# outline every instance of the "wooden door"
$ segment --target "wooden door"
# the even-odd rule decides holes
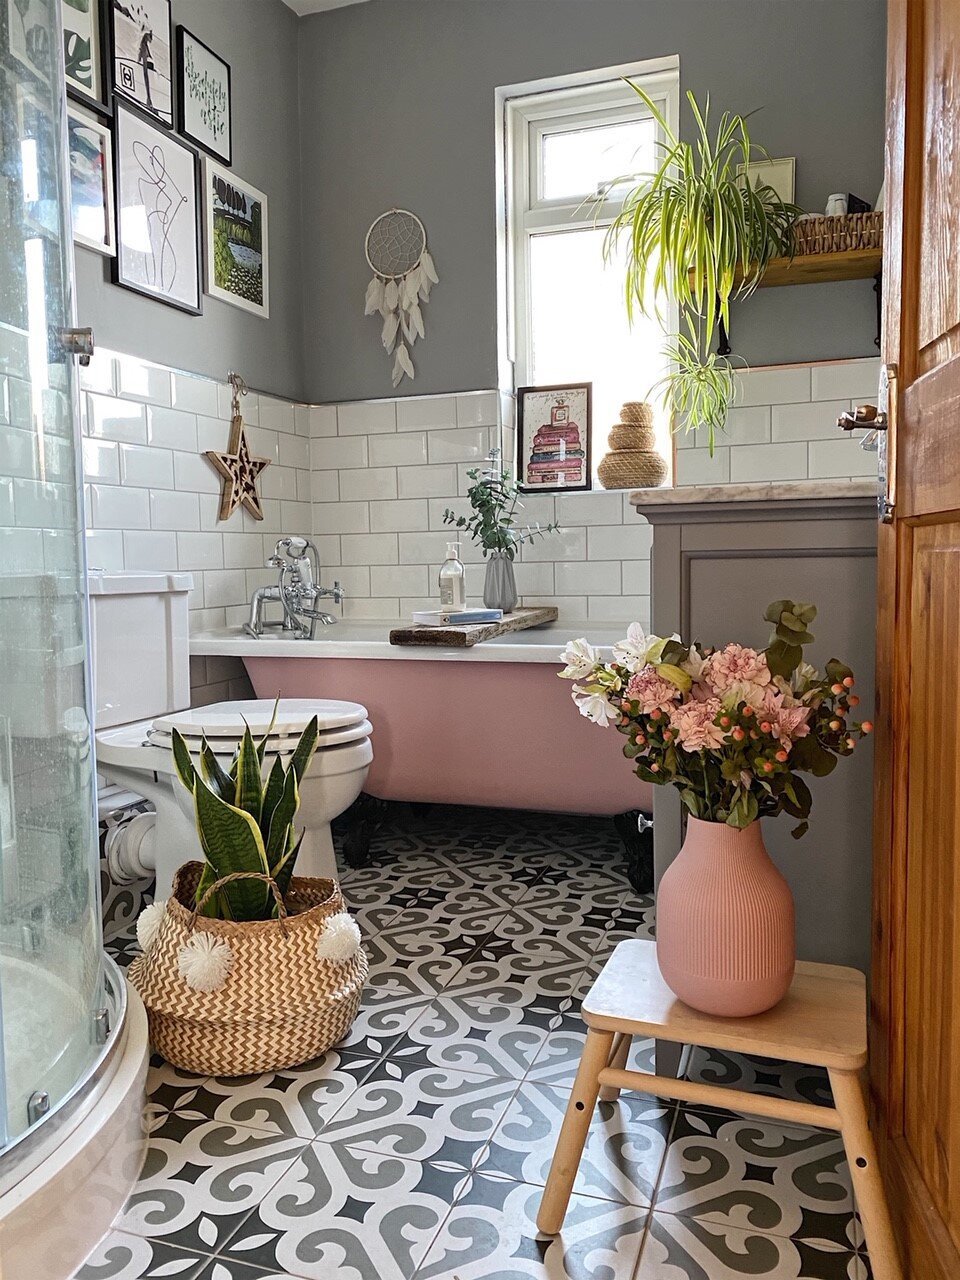
[[[881,1156],[907,1275],[912,1280],[956,1280],[960,1275],[960,0],[889,0],[883,358],[897,375],[889,397],[888,492],[894,509],[879,538],[878,688],[871,1078]]]

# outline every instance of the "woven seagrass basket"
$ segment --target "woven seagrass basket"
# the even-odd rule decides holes
[[[666,462],[659,454],[642,450],[622,450],[606,454],[598,466],[598,476],[604,489],[641,488],[651,488],[660,486],[666,478],[667,470]]]
[[[152,1047],[172,1064],[195,1074],[234,1076],[276,1070],[312,1060],[342,1039],[355,1019],[367,973],[367,961],[362,947],[342,963],[318,958],[317,945],[329,917],[346,911],[338,884],[328,879],[294,878],[283,902],[269,877],[280,908],[279,919],[239,923],[198,916],[193,906],[203,864],[193,861],[180,868],[156,934],[146,951],[132,962],[127,975],[146,1005]],[[179,973],[179,951],[195,932],[204,932],[229,945],[233,959],[225,981],[216,991],[194,990]]]

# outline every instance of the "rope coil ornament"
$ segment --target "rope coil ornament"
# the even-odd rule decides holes
[[[415,378],[415,370],[407,343],[411,349],[418,338],[424,338],[425,332],[420,302],[428,302],[431,289],[439,280],[433,260],[427,248],[426,232],[422,221],[409,210],[392,208],[377,217],[367,231],[364,246],[366,260],[374,275],[367,288],[365,302],[365,316],[379,314],[382,318],[381,342],[386,352],[393,355],[392,384],[395,389],[404,377]]]

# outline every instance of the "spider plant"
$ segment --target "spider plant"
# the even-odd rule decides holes
[[[623,237],[627,240],[626,303],[631,318],[636,307],[645,315],[652,302],[667,294],[705,320],[704,342],[709,347],[718,319],[728,326],[730,296],[747,295],[757,287],[771,258],[792,254],[792,226],[801,209],[783,200],[771,186],[751,180],[739,167],[767,153],[751,141],[746,117],[724,111],[714,137],[709,129],[709,95],[702,110],[691,91],[686,95],[698,127],[694,144],[679,140],[650,96],[637,84],[627,81],[656,119],[663,135],[658,166],[653,174],[633,175],[627,180],[633,182],[607,232],[604,251],[609,261]],[[625,180],[619,177],[611,186],[620,187]]]
[[[713,457],[717,430],[723,430],[729,409],[735,399],[739,386],[733,366],[729,358],[712,351],[703,354],[702,336],[695,317],[688,311],[684,315],[687,333],[679,332],[665,347],[664,354],[673,366],[647,393],[653,399],[663,389],[670,397],[674,416],[674,431],[695,431],[701,426],[706,428],[709,453]]]

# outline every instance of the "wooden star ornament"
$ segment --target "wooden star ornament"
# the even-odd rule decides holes
[[[205,450],[205,455],[224,480],[218,519],[224,522],[242,505],[258,520],[262,520],[264,515],[257,486],[258,477],[264,468],[270,465],[271,459],[252,455],[247,441],[242,417],[238,413],[232,418],[230,439],[228,451],[223,453],[213,450]]]

